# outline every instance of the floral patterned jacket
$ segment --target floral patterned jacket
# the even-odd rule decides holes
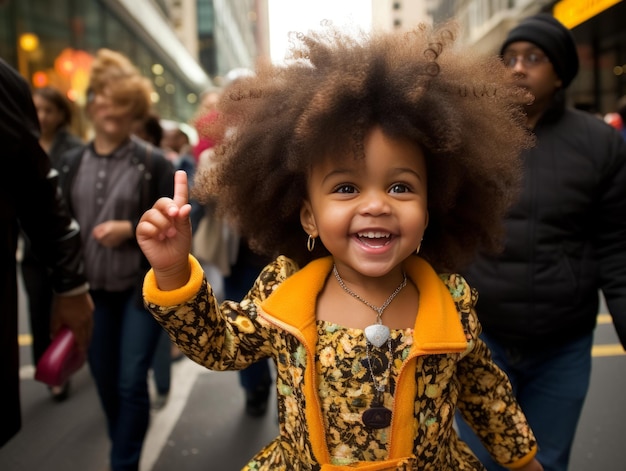
[[[159,291],[152,270],[147,274],[144,284],[144,300],[147,307],[169,333],[172,339],[192,360],[213,370],[242,369],[264,357],[272,357],[276,365],[280,435],[255,456],[243,470],[339,471],[344,469],[422,471],[465,470],[474,471],[485,470],[465,444],[459,440],[453,428],[454,412],[458,407],[498,461],[509,468],[521,467],[533,459],[536,452],[536,441],[512,393],[508,379],[492,362],[488,349],[478,337],[480,329],[474,308],[478,296],[459,275],[437,275],[428,263],[415,255],[404,264],[407,275],[420,290],[420,303],[413,332],[413,341],[397,375],[386,460],[380,461],[365,461],[342,466],[331,463],[329,446],[317,383],[316,366],[318,335],[315,312],[316,300],[332,268],[332,259],[328,257],[311,262],[301,270],[290,259],[281,256],[265,268],[246,297],[239,303],[227,301],[219,305],[204,277],[199,263],[190,255],[191,275],[188,284],[174,291]]]

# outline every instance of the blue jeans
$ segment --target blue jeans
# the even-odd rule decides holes
[[[112,292],[95,290],[91,292],[95,305],[93,334],[88,354],[89,364],[106,418],[109,437],[111,441],[110,464],[113,471],[138,471],[142,446],[148,428],[150,415],[150,406],[147,382],[147,376],[162,328],[148,311],[138,304],[137,291]]]
[[[161,331],[152,363],[153,376],[156,390],[159,395],[168,395],[170,390],[172,357],[171,348],[172,344],[169,336],[165,330],[161,328]]]
[[[589,387],[591,371],[591,351],[593,343],[593,333],[564,345],[552,348],[538,349],[531,346],[524,348],[506,347],[483,333],[482,338],[492,351],[494,362],[507,373],[518,401],[536,437],[539,450],[536,458],[543,466],[545,471],[567,471],[572,446],[577,426]],[[461,439],[466,442],[489,471],[507,470],[495,463],[472,430],[457,413],[457,423]]]

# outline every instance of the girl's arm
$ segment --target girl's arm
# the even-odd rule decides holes
[[[168,333],[173,342],[192,360],[208,368],[215,370],[240,370],[262,358],[270,356],[280,342],[278,331],[259,315],[257,310],[264,300],[274,292],[277,285],[297,270],[297,264],[282,256],[264,268],[246,296],[240,302],[224,301],[220,305],[203,275],[201,266],[195,258],[189,257],[191,272],[190,282],[183,287],[176,290],[164,291],[158,289],[153,271],[148,272],[144,284],[144,300],[147,308]]]
[[[137,227],[136,235],[139,245],[153,269],[158,288],[165,291],[179,288],[183,286],[189,281],[190,269],[188,259],[191,247],[191,227],[189,217],[191,209],[188,198],[187,174],[183,171],[176,171],[174,178],[174,194],[173,199],[164,197],[157,200],[153,207],[144,213]]]
[[[487,345],[480,339],[481,327],[475,310],[478,293],[469,287],[462,277],[454,275],[447,280],[455,299],[468,340],[468,349],[457,364],[457,375],[460,387],[457,407],[467,422],[474,430],[494,459],[503,466],[524,471],[542,471],[534,458],[537,450],[536,440],[528,423],[514,396],[508,377],[493,361]]]

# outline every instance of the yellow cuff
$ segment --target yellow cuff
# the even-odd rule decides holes
[[[155,275],[153,269],[149,270],[144,278],[143,291],[143,296],[146,303],[153,304],[160,306],[172,306],[181,304],[191,298],[200,290],[204,276],[203,270],[199,262],[191,255],[189,255],[189,261],[191,272],[189,281],[182,287],[172,290],[165,291],[158,288]]]
[[[535,457],[538,450],[536,444],[529,453],[525,456],[513,462],[506,465],[506,467],[512,470],[523,467],[532,461]]]

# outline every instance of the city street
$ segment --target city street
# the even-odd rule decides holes
[[[277,435],[275,404],[262,419],[247,418],[243,410],[243,394],[239,388],[237,372],[218,373],[210,372],[186,359],[173,364],[173,383],[170,399],[165,408],[153,414],[152,424],[146,441],[141,471],[198,471],[214,470],[235,471],[240,469],[255,452]],[[30,364],[30,345],[24,345],[21,350],[23,368],[22,393],[23,430],[0,451],[0,471],[66,471],[70,470],[103,471],[107,469],[108,444],[103,415],[88,371],[85,366],[73,379],[70,398],[64,404],[51,401],[46,387],[32,379],[33,370]],[[622,354],[608,316],[601,315],[597,331],[591,388],[581,421],[573,453],[570,471],[623,471],[626,460],[624,441],[626,434],[626,408],[623,401],[623,392],[626,388],[626,355]],[[27,326],[22,319],[21,331],[27,344]]]
[[[9,367],[1,369],[3,441],[17,426],[15,334],[18,340],[21,430],[0,448],[0,471],[111,471],[111,437],[115,443],[114,464],[125,463],[135,471],[238,471],[279,434],[276,395],[291,394],[285,408],[286,435],[293,414],[298,440],[315,443],[285,467],[304,468],[326,427],[334,463],[407,451],[399,438],[426,437],[439,454],[450,459],[441,419],[455,416],[440,379],[456,373],[441,350],[466,341],[454,342],[454,324],[431,322],[427,314],[451,308],[427,280],[401,254],[424,257],[438,271],[466,264],[468,280],[481,280],[483,302],[494,300],[493,330],[506,323],[526,345],[544,358],[543,338],[559,349],[555,328],[577,333],[576,312],[602,284],[612,300],[623,293],[624,247],[620,246],[626,187],[626,0],[487,1],[233,0],[0,0],[0,141],[9,167],[0,199],[7,277],[3,284],[0,355]],[[236,332],[252,332],[243,343],[249,348],[281,347],[275,370],[282,373],[263,417],[248,416],[238,371],[213,372],[184,357],[172,360],[169,397],[151,415],[139,462],[138,452],[147,417],[144,378],[153,318],[136,306],[146,262],[156,267],[154,301],[167,304],[195,285],[185,264],[186,251],[225,279],[212,285],[216,298],[242,298],[236,282],[260,270],[269,254],[282,253],[300,266],[325,254],[334,257],[336,278],[313,301],[307,290],[321,279],[320,268],[291,279],[269,303],[260,329],[231,311],[236,333],[228,330],[217,354],[206,349],[206,360],[245,365],[247,350],[237,350]],[[25,250],[35,269],[42,261],[60,297],[91,289],[98,312],[90,353],[108,416],[107,420],[88,364],[72,375],[68,398],[57,403],[47,385],[34,379],[33,344],[21,268]],[[590,387],[577,428],[568,471],[626,471],[626,357],[604,300],[600,301],[594,335]],[[523,374],[544,381],[534,389],[577,391],[559,372],[581,372],[575,351],[543,375],[525,352],[508,352]],[[178,343],[211,345],[211,322],[196,313],[208,303],[202,301],[170,314]],[[274,265],[254,285],[268,296],[293,270],[289,260]],[[551,402],[543,396],[536,415],[550,425],[571,417],[561,396]],[[356,319],[366,334],[358,345],[349,331],[320,325],[305,311],[317,302],[323,321],[344,326]],[[504,427],[492,415],[478,413],[491,443],[497,443]],[[501,382],[478,374],[479,396],[498,399]],[[35,322],[37,352],[48,337],[46,304]],[[311,357],[316,327],[335,355]],[[360,432],[392,416],[394,426],[381,429],[381,444]],[[388,329],[407,325],[417,305],[425,314],[401,339]],[[311,412],[318,373],[326,399],[323,410]],[[548,456],[550,440],[565,435],[551,427],[538,444]],[[18,255],[18,325],[15,333],[14,255]],[[416,350],[434,365],[403,368]],[[34,279],[28,285],[34,300],[49,301]],[[459,371],[486,369],[470,354]],[[153,406],[160,400],[151,371],[147,379]],[[463,256],[495,252],[476,266]],[[510,434],[506,437],[522,448],[529,434]],[[616,312],[621,339],[625,338],[624,312]],[[59,303],[67,315],[87,308]],[[448,290],[463,296],[465,287],[451,282]],[[421,454],[418,471],[432,470]],[[259,378],[252,378],[248,389],[259,391]],[[472,389],[451,381],[456,392]],[[494,415],[508,413],[490,402]],[[189,227],[181,222],[191,205]],[[351,441],[368,450],[355,454]],[[416,388],[412,374],[425,378]],[[596,308],[586,311],[591,325]],[[262,469],[278,467],[276,458]]]

